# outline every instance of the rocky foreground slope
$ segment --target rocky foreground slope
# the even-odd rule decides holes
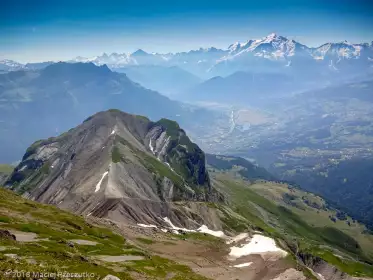
[[[10,191],[0,188],[0,279],[87,279],[124,280],[170,279],[189,280],[206,280],[208,279],[195,273],[189,268],[174,261],[156,255],[135,245],[131,240],[126,240],[118,227],[104,227],[90,219],[78,216],[49,205],[42,204],[25,199]]]

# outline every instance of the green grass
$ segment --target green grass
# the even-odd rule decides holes
[[[327,227],[323,227],[325,228],[318,228],[318,230],[323,239],[329,244],[331,244],[339,248],[343,248],[348,251],[357,254],[359,254],[361,251],[360,245],[358,243],[355,239],[341,231],[335,228]]]
[[[276,226],[281,229],[282,228],[287,234],[300,237],[319,242],[330,244],[343,250],[356,254],[360,254],[361,252],[357,242],[351,237],[336,229],[327,227],[323,228],[312,227],[303,219],[298,215],[284,206],[278,205],[259,195],[248,187],[239,184],[231,181],[225,181],[224,184],[229,187],[235,203],[233,208],[238,213],[245,217],[252,222],[254,220],[257,225],[263,226],[263,223],[254,218],[249,202],[253,202],[271,216],[276,218]],[[268,225],[263,228],[268,232]],[[344,243],[350,243],[349,247]]]
[[[363,250],[353,236],[347,234],[337,228],[329,227],[314,227],[310,225],[301,217],[286,207],[277,204],[258,194],[250,188],[249,184],[239,180],[228,179],[227,177],[220,177],[223,186],[222,190],[229,195],[232,209],[237,213],[247,219],[247,223],[252,227],[255,226],[263,230],[269,235],[275,238],[286,239],[296,239],[300,243],[302,247],[311,248],[314,254],[335,265],[343,271],[350,274],[362,276],[373,276],[373,266],[369,265],[372,261]],[[349,261],[347,266],[343,264],[347,261],[340,262],[335,258],[330,258],[322,247],[326,245],[338,250],[362,262],[356,261]],[[229,227],[240,230],[244,228],[245,222],[238,222],[234,217],[230,217],[223,209],[224,216],[223,220]]]
[[[49,174],[50,169],[50,165],[48,163],[44,163],[40,170],[41,172],[41,173],[45,174]]]
[[[134,116],[138,119],[139,119],[145,122],[150,122],[149,118],[148,118],[145,116],[139,115]]]
[[[121,110],[117,109],[109,109],[108,111],[112,113],[123,113]]]
[[[341,258],[337,256],[333,253],[324,249],[319,248],[315,247],[307,247],[302,250],[312,254],[320,257],[327,262],[334,265],[342,271],[350,275],[360,277],[373,277],[373,271],[372,266],[365,263],[353,261]]]
[[[221,238],[216,237],[211,235],[198,232],[187,232],[184,234],[172,234],[173,237],[178,239],[185,240],[203,241],[204,243],[209,242],[207,243],[212,243],[217,246],[217,245],[222,244],[224,243]]]
[[[11,174],[13,172],[14,168],[13,166],[6,164],[0,164],[0,173],[9,174]]]
[[[116,163],[121,162],[122,157],[120,153],[119,148],[116,146],[114,146],[112,150],[112,154],[111,152],[112,158],[112,162]]]
[[[5,216],[0,216],[0,223],[10,223],[11,221],[11,219],[9,217]]]
[[[180,127],[176,121],[173,121],[168,119],[162,118],[162,119],[158,121],[154,124],[159,125],[160,125],[166,129],[166,134],[171,137],[171,140],[177,139],[179,135],[179,133]]]
[[[162,178],[165,177],[169,178],[179,189],[183,189],[183,179],[175,173],[170,170],[170,168],[155,158],[146,154],[142,152],[138,152],[140,153],[140,159],[144,165],[145,166],[152,172],[159,174]]]
[[[361,249],[369,260],[373,260],[373,234],[364,234],[366,227],[363,225],[352,221],[351,217],[346,217],[346,220],[338,220],[335,222],[331,221],[330,216],[335,217],[338,210],[332,208],[320,197],[297,188],[290,187],[286,184],[281,184],[270,182],[256,182],[248,187],[277,205],[284,206],[300,217],[309,225],[315,228],[334,228],[347,235],[353,238],[352,243],[361,247]],[[286,198],[284,201],[284,194],[288,194],[294,198],[291,203],[287,203]],[[325,242],[329,243],[335,239],[326,237]],[[339,247],[348,247],[343,244],[347,242],[340,242]],[[351,246],[347,251],[356,251]],[[339,235],[338,239],[346,239]],[[324,234],[328,235],[325,231]],[[358,244],[355,244],[357,240]]]
[[[5,251],[0,251],[0,275],[6,270],[21,270],[41,272],[88,272],[96,274],[94,279],[100,279],[109,274],[114,275],[123,280],[133,279],[130,273],[135,272],[147,275],[152,279],[162,279],[170,273],[176,276],[171,279],[188,279],[201,280],[206,279],[193,272],[190,268],[160,257],[150,255],[145,251],[131,245],[120,235],[106,228],[92,225],[86,222],[84,218],[59,209],[53,206],[41,204],[23,199],[22,197],[6,189],[0,188],[0,228],[28,232],[36,233],[38,238],[47,238],[43,240],[23,243],[5,239],[0,239],[0,246],[6,246]],[[114,269],[112,264],[96,260],[98,255],[128,255],[143,256],[145,260],[121,263],[124,272]],[[78,244],[70,245],[71,239],[79,239],[97,242],[97,245],[82,245]],[[14,260],[3,255],[5,254],[15,254],[19,255],[19,260]],[[27,259],[32,259],[36,264],[27,263]],[[141,241],[148,243],[152,240],[141,239]]]
[[[123,264],[122,266],[126,268],[129,271],[133,271],[141,274],[145,274],[151,277],[155,277],[157,279],[166,279],[170,275],[175,275],[170,279],[177,280],[207,280],[207,278],[195,274],[188,266],[180,265],[170,260],[157,256],[153,256],[148,259],[134,262],[129,264]]]
[[[140,237],[135,239],[144,244],[151,245],[149,244],[153,244],[156,242],[150,239]]]
[[[189,191],[184,186],[184,179],[174,172],[167,166],[154,157],[149,155],[148,154],[133,147],[130,143],[120,136],[116,135],[116,141],[122,145],[129,147],[142,165],[155,175],[154,180],[158,183],[159,191],[161,192],[163,178],[166,177],[171,180],[176,188],[176,192],[179,194],[184,194]],[[123,161],[123,156],[122,159]],[[176,193],[175,196],[176,198]]]
[[[224,230],[229,231],[233,230],[237,232],[243,232],[247,230],[248,228],[248,223],[243,221],[241,221],[233,217],[227,215],[227,216],[222,217],[222,222],[224,223],[223,228]]]

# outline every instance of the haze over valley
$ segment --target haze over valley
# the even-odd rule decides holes
[[[175,5],[171,3],[134,3],[107,5],[94,1],[89,6],[68,1],[55,7],[37,2],[34,7],[26,3],[7,4],[0,35],[7,40],[0,49],[0,278],[7,276],[5,272],[26,269],[45,272],[91,272],[94,276],[78,276],[85,279],[117,280],[121,279],[312,280],[373,280],[373,42],[371,4],[358,0],[355,5],[343,0],[339,6],[317,0],[309,6],[300,3],[290,3],[288,8],[277,3],[237,3],[235,7],[204,2]]]

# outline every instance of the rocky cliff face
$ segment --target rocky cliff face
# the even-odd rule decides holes
[[[299,252],[296,255],[296,256],[300,262],[306,265],[313,273],[316,278],[323,280],[369,280],[372,278],[360,277],[354,277],[347,274],[341,271],[336,267],[330,264],[321,258],[313,255],[309,253]]]
[[[8,187],[21,193],[26,197],[45,203],[54,204],[77,213],[102,217],[109,217],[115,220],[159,224],[164,217],[170,217],[184,225],[193,226],[194,223],[202,222],[203,218],[196,213],[180,210],[174,202],[179,201],[195,202],[202,201],[217,201],[222,199],[221,195],[212,188],[205,165],[205,155],[197,145],[192,143],[177,123],[166,119],[154,123],[144,117],[124,113],[117,110],[109,110],[90,117],[79,126],[57,137],[35,142],[27,150],[22,160],[6,183]]]
[[[177,123],[166,119],[163,119],[153,124],[146,136],[146,138],[149,142],[149,148],[157,159],[164,163],[175,173],[179,174],[186,182],[185,187],[194,189],[192,190],[197,200],[201,200],[210,201],[211,187],[209,177],[205,165],[205,155],[202,150],[187,137],[185,131],[181,129]],[[200,186],[197,188],[192,186]]]

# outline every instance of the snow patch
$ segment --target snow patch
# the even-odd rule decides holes
[[[113,129],[110,135],[113,135],[117,132]]]
[[[22,168],[18,171],[21,172],[19,171],[24,171],[27,167],[27,165],[26,165],[22,166]]]
[[[237,264],[239,265],[235,265],[232,267],[238,268],[247,267],[251,265],[253,263],[251,262],[246,262],[248,263]]]
[[[202,225],[201,227],[196,230],[192,230],[184,228],[176,227],[167,216],[162,219],[168,224],[175,234],[176,234],[180,233],[178,231],[180,230],[186,232],[197,232],[204,233],[217,237],[222,238],[226,238],[227,236],[222,231],[218,231],[210,230],[206,225]]]
[[[256,234],[255,234],[248,244],[243,245],[245,246],[239,247],[231,247],[230,250],[229,256],[234,258],[238,258],[244,256],[255,254],[277,253],[279,256],[284,257],[287,255],[287,252],[277,247],[276,243],[275,243],[274,239],[262,235]]]
[[[103,180],[108,173],[108,171],[107,171],[104,173],[103,174],[100,180],[96,186],[95,193],[99,191],[100,189],[101,184]]]
[[[161,231],[165,233],[169,232],[168,231],[167,229],[163,229],[162,227]]]
[[[173,169],[168,162],[164,162],[173,172],[174,170]],[[160,160],[159,157],[158,159]]]
[[[138,226],[146,228],[157,228],[157,226],[155,225],[148,225],[139,223],[138,225],[137,223]]]
[[[152,140],[150,137],[149,146],[149,147],[152,153],[155,155],[155,152],[152,145]]]
[[[326,280],[324,276],[322,274],[318,273],[316,274],[319,276],[320,280]]]
[[[209,228],[205,225],[203,225],[196,231],[208,234],[216,237],[224,238],[227,236],[223,233],[225,232],[219,231],[215,231],[208,229]]]
[[[178,230],[181,230],[187,232],[196,232],[195,230],[191,230],[184,228],[177,227],[174,225],[173,224],[169,218],[168,217],[164,217],[163,219],[171,228],[175,233],[176,230],[176,234],[178,234]]]
[[[91,211],[87,216],[87,217],[91,215],[92,213]]]

